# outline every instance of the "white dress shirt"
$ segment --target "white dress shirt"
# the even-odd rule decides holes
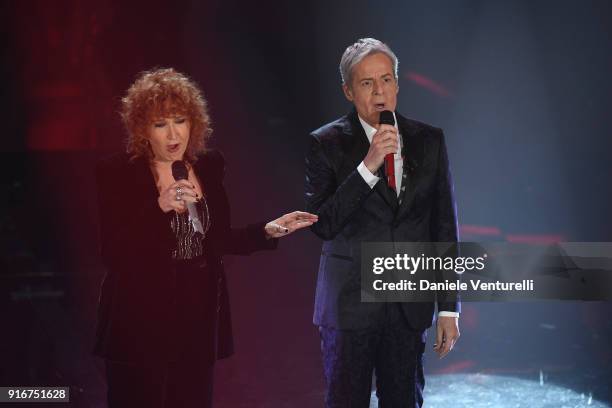
[[[399,151],[394,154],[394,160],[396,189],[395,190],[397,195],[399,196],[400,192],[403,170],[403,159],[401,155],[402,147],[402,140],[397,125],[397,121],[395,117],[395,113],[393,112],[396,130],[397,128],[400,145]],[[358,165],[357,170],[368,185],[373,188],[380,179],[381,178],[370,172],[370,171],[365,165],[363,161]],[[370,144],[371,143],[374,135],[377,131],[377,129],[371,126],[359,116],[359,120],[364,130]],[[459,313],[450,311],[439,311],[438,316],[441,317],[459,317]]]

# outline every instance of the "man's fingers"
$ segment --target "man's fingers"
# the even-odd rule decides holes
[[[447,335],[449,334],[443,332],[442,341],[438,343],[434,349],[439,354],[439,358],[443,358],[453,349],[459,337],[459,333],[451,335]]]
[[[451,339],[446,338],[442,341],[444,341],[442,349],[440,354],[440,358],[442,358],[448,354],[451,350],[453,346],[453,343]]]
[[[439,353],[443,346],[443,331],[442,329],[438,327],[437,329],[436,336],[436,342],[434,345],[434,350],[435,350]]]
[[[399,144],[397,138],[390,138],[382,140],[379,142],[378,147],[380,149],[385,153],[395,153],[397,152],[399,148]]]
[[[450,350],[449,348],[449,344],[448,340],[444,339],[443,340],[437,343],[437,349],[435,350],[439,357],[439,358],[443,358]]]
[[[377,132],[382,133],[388,133],[386,132],[393,133],[397,133],[397,130],[395,126],[387,124],[382,124],[377,127]]]
[[[396,143],[398,142],[398,138],[397,135],[389,133],[385,133],[385,134],[380,137],[380,138],[375,140],[373,139],[372,143],[377,144],[384,144],[393,142]]]
[[[394,140],[390,139],[389,140],[385,140],[380,143],[380,147],[383,148],[391,146],[398,147],[399,145],[397,141],[398,140]]]
[[[440,358],[442,358],[446,356],[453,348],[456,342],[457,338],[458,337],[452,337],[446,340],[445,341],[444,346],[440,354]]]
[[[382,140],[389,139],[397,139],[397,130],[395,127],[388,125],[384,125],[378,128],[378,130],[373,137],[373,141],[378,139]]]
[[[389,144],[385,146],[382,149],[384,153],[395,153],[398,151],[398,147],[397,144]]]

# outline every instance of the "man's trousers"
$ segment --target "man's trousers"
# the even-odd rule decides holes
[[[398,303],[387,303],[382,309],[380,317],[374,327],[366,329],[350,330],[341,330],[319,326],[326,387],[325,408],[368,408],[371,394],[372,374],[376,374],[376,391],[380,408],[409,408],[421,407],[423,403],[424,374],[422,360],[425,344],[425,332],[411,330]]]

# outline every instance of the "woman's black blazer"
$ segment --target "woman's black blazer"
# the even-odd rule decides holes
[[[171,252],[177,244],[170,226],[171,212],[165,213],[159,208],[157,199],[159,194],[147,160],[143,158],[130,159],[127,154],[118,154],[101,161],[96,168],[102,260],[107,272],[101,288],[94,354],[116,361],[149,362],[176,360],[182,351],[177,344],[177,333],[185,333],[177,327],[177,297],[176,284],[177,270],[171,258]],[[194,311],[197,324],[189,328],[189,336],[197,346],[199,357],[209,362],[231,355],[233,348],[229,301],[222,259],[223,254],[247,254],[260,249],[273,249],[277,244],[277,240],[265,240],[264,223],[250,225],[245,228],[231,228],[229,202],[223,185],[224,159],[218,151],[210,150],[200,156],[193,167],[201,183],[207,202],[212,223],[204,242],[204,260],[207,265],[194,283],[200,286],[205,304],[204,310]]]

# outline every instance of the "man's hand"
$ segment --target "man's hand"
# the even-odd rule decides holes
[[[458,317],[438,316],[437,321],[437,327],[436,342],[434,345],[434,351],[439,355],[439,359],[445,357],[453,348],[460,335],[458,325]]]
[[[375,174],[376,171],[380,168],[384,161],[386,155],[391,153],[393,154],[398,152],[399,145],[397,129],[393,125],[382,124],[377,127],[377,131],[374,135],[367,154],[363,161],[365,165],[371,173]]]

